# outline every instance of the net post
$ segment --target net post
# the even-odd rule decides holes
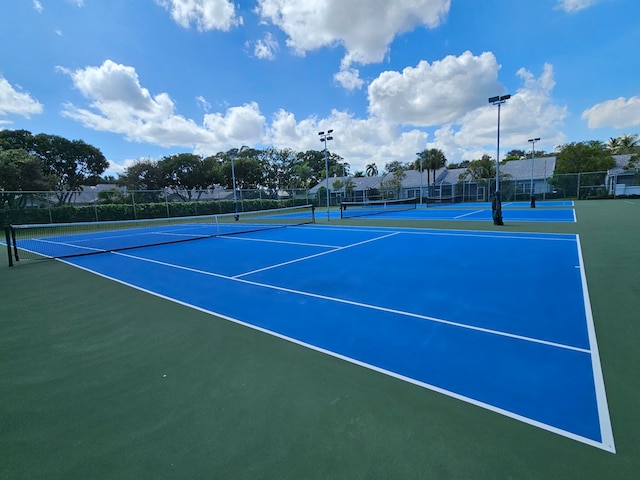
[[[17,244],[16,237],[16,232],[15,228],[12,227],[14,226],[9,226],[10,231],[11,233],[14,256],[15,261],[19,261],[20,259],[19,257]]]
[[[13,259],[11,247],[11,240],[10,227],[6,225],[4,229],[5,231],[6,244],[7,246],[8,260],[9,266],[12,267],[13,265]]]

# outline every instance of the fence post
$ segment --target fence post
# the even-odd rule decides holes
[[[6,225],[5,230],[5,235],[7,248],[9,267],[13,266],[13,257],[11,247],[11,240],[10,227]]]

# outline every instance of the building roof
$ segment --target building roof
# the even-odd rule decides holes
[[[333,187],[333,183],[337,181],[345,182],[345,180],[354,184],[354,190],[359,191],[366,190],[372,188],[379,189],[384,176],[367,176],[363,177],[345,176],[347,177],[341,176],[339,177],[329,177],[329,191],[335,190]],[[309,190],[309,194],[315,194],[321,188],[326,187],[326,179],[324,179]]]
[[[501,163],[500,168],[502,173],[510,175],[511,179],[524,179],[531,178],[532,174],[532,158],[526,158],[526,159],[510,161],[503,165]],[[538,179],[542,178],[546,178],[552,175],[555,169],[556,161],[556,156],[551,157],[542,157],[533,159],[533,177]]]

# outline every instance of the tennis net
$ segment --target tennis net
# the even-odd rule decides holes
[[[10,266],[15,261],[28,259],[63,258],[109,252],[188,241],[221,236],[232,235],[305,224],[315,222],[312,205],[303,206],[229,214],[121,221],[23,225],[12,225],[6,228],[6,242]]]
[[[418,198],[407,198],[409,199],[391,200],[381,200],[361,202],[342,202],[340,208],[341,218],[348,218],[372,215],[384,214],[385,213],[416,209],[418,201]]]

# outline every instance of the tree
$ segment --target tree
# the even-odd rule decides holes
[[[414,162],[413,166],[415,170],[426,171],[427,175],[427,185],[431,184],[430,183],[430,173],[429,164],[427,158],[427,151],[426,149],[416,154],[418,157]]]
[[[278,149],[271,147],[263,151],[259,156],[261,162],[264,170],[264,174],[262,184],[275,191],[285,188],[290,187],[291,179],[293,175],[297,157],[295,152],[290,149]]]
[[[162,172],[158,165],[158,161],[151,159],[144,159],[136,161],[133,165],[126,168],[124,173],[119,176],[117,184],[133,191],[146,191],[141,195],[144,200],[151,202],[159,200],[161,191],[164,187],[164,180]]]
[[[469,166],[470,162],[469,160],[465,160],[458,163],[450,163],[448,166],[449,170],[450,169],[466,168]]]
[[[126,198],[124,194],[119,190],[115,188],[111,188],[113,189],[99,191],[97,197],[97,203],[102,204],[122,204],[126,203]]]
[[[503,160],[504,164],[505,163],[509,161],[520,160],[526,157],[527,155],[525,151],[520,149],[513,149],[508,152],[507,153]]]
[[[640,152],[640,147],[638,144],[638,135],[633,135],[626,134],[616,138],[610,138],[606,144],[606,148],[614,155],[627,154],[632,154]]]
[[[324,151],[309,150],[305,152],[297,154],[297,163],[306,163],[309,169],[308,176],[309,185],[315,185],[321,182],[325,177],[325,162]],[[328,176],[332,176],[337,175],[338,170],[337,165],[342,158],[338,155],[329,152],[327,159],[328,167]]]
[[[620,139],[620,154],[632,154],[637,152],[640,150],[640,146],[638,144],[638,135],[630,135],[624,134]]]
[[[490,156],[485,154],[481,158],[481,159],[470,161],[467,167],[467,171],[460,176],[463,177],[468,174],[473,180],[488,179],[495,178],[496,172],[496,165],[494,160]]]
[[[366,175],[367,176],[377,176],[378,174],[378,169],[375,163],[371,163],[366,166],[366,171],[365,169]]]
[[[620,147],[620,138],[618,137],[610,137],[608,141],[606,145],[606,146],[613,154],[617,154]]]
[[[0,130],[0,150],[21,149],[28,153],[33,153],[34,148],[35,138],[32,133],[26,130]]]
[[[600,141],[590,141],[586,142],[575,142],[562,146],[556,160],[556,164],[555,173],[559,174],[568,173],[596,172],[605,171],[613,167],[615,163],[610,151]]]
[[[255,188],[260,185],[263,179],[263,174],[264,170],[260,161],[254,158],[246,158],[244,157],[234,158],[233,167],[230,156],[221,166],[222,177],[227,188],[233,188],[233,169],[235,172],[236,188],[243,189],[248,189]]]
[[[188,153],[183,153],[166,157],[157,163],[163,178],[163,186],[170,188],[184,201],[191,201],[193,190],[198,190],[197,197],[199,198],[203,189],[209,188],[213,183],[214,179],[203,160],[202,157]]]
[[[26,203],[27,198],[30,194],[15,193],[19,191],[27,192],[49,190],[56,180],[50,176],[45,175],[41,159],[34,155],[27,153],[24,149],[18,148],[16,149],[0,150],[0,206],[7,205],[10,207],[23,207]]]
[[[426,149],[418,153],[418,158],[414,164],[418,169],[422,165],[423,170],[427,170],[427,184],[429,184],[430,178],[429,170],[433,173],[433,183],[435,183],[437,170],[445,167],[447,160],[444,154],[440,149],[433,148],[431,149]]]
[[[312,175],[312,170],[307,162],[303,161],[304,162],[296,162],[293,167],[289,183],[291,188],[310,188]]]
[[[81,190],[84,185],[97,185],[101,174],[109,167],[108,162],[99,149],[80,140],[71,141],[65,138],[53,135],[39,134],[34,137],[34,152],[43,162],[46,174],[52,175],[56,180],[53,188],[59,192],[58,199],[61,204],[70,201],[74,193]]]
[[[400,198],[400,194],[402,186],[402,182],[406,175],[405,170],[400,168],[393,171],[391,178],[381,182],[381,186],[386,193],[385,198]]]
[[[398,161],[392,161],[385,164],[385,172],[392,173],[398,170],[402,171],[406,169],[406,167],[402,162]]]

